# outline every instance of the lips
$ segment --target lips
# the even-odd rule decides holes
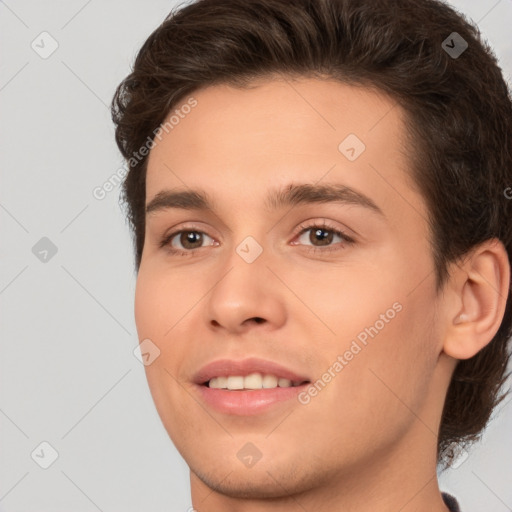
[[[310,378],[303,373],[274,362],[256,358],[250,358],[238,361],[225,359],[212,362],[201,368],[194,377],[195,387],[195,392],[205,405],[220,413],[234,417],[247,417],[269,413],[293,400],[298,407],[297,397],[311,382]],[[256,373],[272,376],[297,383],[297,385],[286,387],[274,387],[254,389],[220,389],[216,386],[212,388],[206,384],[214,377],[245,377]]]
[[[204,366],[194,375],[193,380],[196,384],[201,385],[206,384],[211,378],[222,376],[246,376],[253,373],[258,373],[267,374],[297,382],[310,382],[310,378],[306,375],[281,365],[275,362],[256,358],[249,358],[242,360],[235,360],[223,359],[214,361]]]

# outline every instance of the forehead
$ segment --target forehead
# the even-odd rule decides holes
[[[147,202],[163,189],[184,188],[203,188],[219,197],[220,202],[238,199],[242,205],[251,198],[266,198],[266,189],[292,182],[318,182],[341,183],[356,189],[370,191],[383,208],[395,201],[400,192],[412,194],[407,158],[404,151],[408,144],[404,124],[404,112],[391,98],[374,90],[329,80],[285,78],[256,82],[249,88],[236,88],[223,84],[207,87],[191,94],[196,103],[193,108],[182,109],[189,97],[174,108],[167,119],[174,115],[171,129],[164,131],[149,155],[147,179]]]

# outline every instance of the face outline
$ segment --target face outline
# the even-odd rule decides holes
[[[405,477],[420,453],[428,475],[435,469],[436,432],[454,361],[443,354],[442,304],[435,287],[435,275],[428,234],[426,205],[410,182],[402,111],[390,98],[369,89],[328,81],[305,79],[294,81],[271,80],[243,90],[220,85],[196,91],[197,106],[153,147],[148,160],[146,205],[164,190],[204,189],[215,205],[215,212],[172,208],[156,210],[147,215],[145,244],[136,286],[135,316],[139,340],[149,339],[160,349],[160,356],[145,368],[153,399],[167,432],[192,471],[192,485],[237,498],[277,497],[292,492],[319,492],[342,481],[352,487],[359,485],[356,477],[366,468],[366,480],[377,477],[392,459]],[[223,414],[204,403],[192,378],[204,364],[222,358],[241,360],[251,356],[273,361],[327,385],[308,399],[290,400],[253,416]],[[269,190],[293,184],[344,185],[370,198],[383,213],[356,204],[326,203],[300,204],[273,210],[264,206]],[[193,256],[172,255],[159,241],[183,229],[207,234]],[[315,229],[325,223],[337,250],[312,253]],[[250,264],[237,251],[249,235],[263,249]],[[240,452],[250,442],[262,456],[250,469],[240,459]],[[331,230],[342,230],[354,243],[346,243]],[[174,236],[174,247],[184,250],[179,234]],[[416,482],[411,483],[411,496],[419,490]]]

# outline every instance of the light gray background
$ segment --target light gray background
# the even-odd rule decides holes
[[[121,167],[108,106],[117,85],[127,73],[139,47],[175,4],[171,1],[71,0],[51,2],[0,0],[0,43],[2,50],[0,73],[0,126],[2,186],[0,190],[1,241],[0,246],[1,355],[0,362],[0,509],[7,512],[184,511],[191,506],[187,466],[173,446],[159,420],[146,384],[143,367],[132,353],[138,342],[133,317],[134,275],[131,240],[118,203],[119,187],[99,201],[91,194]],[[463,512],[503,512],[512,510],[512,401],[507,402],[488,428],[482,443],[473,448],[459,467],[441,475],[441,488],[458,496]],[[459,0],[452,3],[476,21],[498,55],[509,82],[512,69],[512,1]],[[40,33],[47,30],[60,46],[45,60],[30,47],[34,39],[42,48]],[[42,237],[48,237],[59,251],[44,264],[32,253],[32,248]],[[42,469],[30,456],[42,463],[49,461],[50,451],[38,445],[45,440],[58,452],[58,459],[47,469]],[[45,39],[45,52],[50,48],[50,39]]]

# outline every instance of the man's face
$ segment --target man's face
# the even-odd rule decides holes
[[[214,489],[236,496],[275,496],[352,476],[354,469],[401,457],[419,445],[435,453],[437,427],[447,380],[437,364],[443,342],[437,312],[438,304],[424,202],[409,180],[410,165],[403,152],[406,142],[402,110],[388,98],[364,88],[311,79],[296,81],[267,81],[243,91],[223,85],[198,90],[193,96],[198,102],[167,132],[151,151],[148,163],[146,205],[161,192],[202,190],[211,201],[213,210],[153,206],[147,215],[145,243],[136,288],[135,318],[140,341],[149,338],[161,353],[146,369],[150,389],[163,425],[194,474]],[[309,383],[293,388],[249,390],[207,388],[198,372],[207,364],[223,359],[237,362],[253,358],[276,363]],[[289,185],[339,188],[329,201],[302,200],[278,205],[266,198],[277,190],[285,191]],[[245,372],[225,367],[213,371],[222,377],[259,373],[248,380],[228,379],[229,387],[273,385],[281,370],[247,367]]]

